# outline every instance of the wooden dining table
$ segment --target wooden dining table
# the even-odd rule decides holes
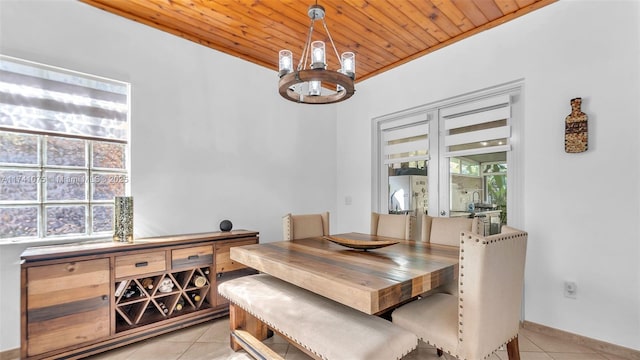
[[[417,297],[421,294],[458,278],[459,247],[449,246],[356,233],[348,233],[322,237],[265,243],[231,248],[231,259],[258,270],[368,314],[381,314]],[[372,244],[377,241],[396,243],[385,247],[364,250],[351,248],[335,243],[329,240],[367,244]]]

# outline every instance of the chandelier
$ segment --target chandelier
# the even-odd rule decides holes
[[[279,53],[279,92],[281,96],[288,100],[300,103],[311,104],[327,104],[339,102],[350,98],[355,92],[354,84],[355,74],[355,54],[351,52],[345,52],[340,57],[325,22],[325,8],[317,4],[309,6],[308,15],[311,21],[307,38],[297,68],[293,70],[293,56],[291,51],[282,49]],[[340,65],[340,69],[336,71],[327,69],[325,46],[323,41],[311,41],[315,20],[321,20],[332,47]],[[309,59],[309,68],[307,68],[307,55]]]

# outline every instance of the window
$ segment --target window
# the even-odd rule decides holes
[[[506,172],[500,177],[480,175],[480,171],[492,166],[497,161],[502,161],[506,165],[507,153],[511,151],[511,93],[480,97],[442,108],[440,112],[440,123],[443,130],[443,155],[449,157],[451,165],[449,177],[449,216],[481,215],[487,211],[499,211],[502,222],[506,223],[507,214],[506,197]]]
[[[425,213],[428,206],[428,198],[427,189],[428,185],[427,174],[427,167],[429,155],[429,126],[426,112],[418,112],[391,119],[380,124],[382,147],[381,161],[386,167],[386,171],[381,181],[389,186],[385,195],[383,195],[387,202],[387,209],[389,213]]]
[[[0,240],[17,241],[36,238],[65,238],[109,235],[113,230],[113,197],[127,195],[129,187],[128,178],[129,84],[0,56],[0,202]]]
[[[522,171],[521,128],[523,110],[521,97],[522,81],[511,83],[373,119],[374,133],[374,177],[372,197],[373,211],[408,212],[416,214],[427,213],[433,216],[480,216],[486,213],[499,211],[503,224],[508,220],[513,227],[522,223],[522,181],[519,175]],[[388,136],[395,133],[401,134],[395,139]],[[425,187],[420,185],[424,182],[416,176],[424,176]],[[509,197],[507,197],[507,176],[509,180]],[[403,179],[401,175],[408,175],[414,178]],[[414,199],[419,206],[411,206]],[[390,151],[396,146],[401,151]],[[414,143],[413,147],[403,143]]]

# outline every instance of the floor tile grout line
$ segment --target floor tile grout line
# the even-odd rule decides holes
[[[522,355],[544,353],[545,359],[550,359],[565,358],[566,354],[570,354],[574,357],[580,354],[593,354],[592,356],[603,360],[607,360],[611,359],[610,354],[601,351],[581,344],[563,340],[563,344],[580,346],[578,347],[588,350],[588,352],[580,351],[550,351],[541,346],[539,342],[546,343],[543,339],[548,338],[552,341],[559,341],[555,337],[529,330],[526,332],[518,334],[519,338],[529,342],[540,350],[526,351],[520,351]],[[193,338],[182,342],[190,344],[174,359],[179,360],[190,360],[188,353],[201,338],[211,331],[213,326],[220,326],[216,320],[207,327],[202,332],[198,331],[193,334]],[[299,359],[304,357],[304,353],[299,352],[293,345],[286,343],[281,343],[287,345],[284,355],[285,360]],[[132,351],[126,354],[126,359],[135,359],[136,355],[144,345],[146,341],[128,345],[132,347]],[[503,346],[502,350],[497,351],[491,358],[498,360],[508,360],[506,350]],[[206,341],[205,343],[215,343],[221,346],[228,346],[228,344],[216,341]],[[220,329],[215,329],[215,340],[222,334]],[[536,336],[527,336],[527,334],[532,335],[539,335],[538,341],[535,341]],[[275,342],[269,346],[280,344],[280,342]],[[418,357],[408,357],[413,359]],[[224,322],[224,319],[219,320]]]

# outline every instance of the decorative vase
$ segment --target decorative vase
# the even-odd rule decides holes
[[[577,153],[586,151],[588,148],[588,117],[585,113],[581,111],[582,98],[575,98],[570,100],[572,111],[565,119],[565,152],[570,153]]]
[[[129,196],[122,197],[114,197],[114,230],[113,241],[133,243],[133,197]]]

